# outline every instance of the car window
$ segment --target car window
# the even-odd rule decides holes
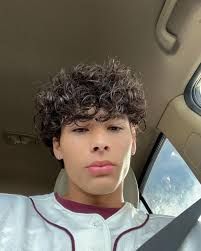
[[[152,164],[151,170],[143,185],[143,191],[141,191],[143,197],[153,213],[170,215],[177,216],[200,198],[201,198],[201,185],[186,163],[182,158],[174,147],[167,138],[166,138],[157,156],[153,165]]]

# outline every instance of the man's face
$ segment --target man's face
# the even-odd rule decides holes
[[[53,149],[56,159],[63,159],[65,167],[70,183],[79,190],[82,190],[83,192],[95,195],[105,195],[114,192],[122,183],[128,172],[130,164],[131,152],[134,154],[136,149],[136,135],[135,128],[130,126],[127,117],[111,119],[105,122],[100,122],[95,119],[100,115],[100,110],[94,119],[86,122],[82,122],[76,123],[80,126],[75,125],[74,123],[63,127],[61,131],[60,141],[53,137]],[[110,172],[102,174],[93,174],[86,167],[95,161],[102,161],[107,160],[115,164]]]

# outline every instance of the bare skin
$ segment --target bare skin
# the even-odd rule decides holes
[[[111,208],[119,208],[124,205],[123,188],[123,183],[129,169],[131,155],[134,155],[136,151],[136,132],[135,127],[129,125],[128,117],[112,119],[105,122],[96,121],[96,118],[101,114],[101,110],[93,120],[79,123],[79,127],[74,124],[64,126],[61,131],[60,139],[53,138],[53,149],[55,157],[60,160],[63,159],[68,178],[68,192],[63,198],[85,204]],[[101,161],[103,160],[108,160],[114,163],[114,167],[112,173],[105,175],[92,176],[86,167],[94,161]]]

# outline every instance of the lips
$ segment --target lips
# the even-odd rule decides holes
[[[112,166],[115,164],[110,161],[106,160],[103,161],[97,161],[93,162],[89,165],[86,167],[88,168],[92,166],[103,167],[104,166],[108,166],[108,165]]]
[[[110,161],[106,160],[102,161],[97,161],[93,162],[88,166],[87,167],[87,168],[89,172],[92,176],[109,175],[113,173],[114,165],[115,164]]]

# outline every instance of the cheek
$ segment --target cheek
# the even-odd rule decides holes
[[[85,147],[86,149],[87,139],[84,137],[68,137],[68,140],[64,141],[66,142],[63,142],[62,146],[63,150],[65,153],[66,154],[75,154],[79,152],[80,154],[80,151],[84,151]]]
[[[128,133],[127,135],[123,135],[125,136],[118,142],[120,143],[116,143],[115,153],[119,155],[116,156],[121,156],[121,160],[122,166],[121,172],[123,176],[124,177],[125,177],[127,173],[130,166],[131,153],[132,147],[132,138]]]
[[[77,172],[79,171],[77,167],[81,168],[83,167],[83,163],[85,163],[85,161],[83,161],[83,156],[85,156],[85,147],[83,147],[83,143],[79,140],[73,139],[68,139],[68,141],[66,140],[62,142],[62,146],[63,158],[65,164],[66,170],[68,173],[72,173]]]
[[[131,150],[132,144],[132,139],[130,135],[126,134],[124,135],[121,136],[123,137],[116,137],[116,140],[114,137],[113,147],[115,150],[116,151],[120,152],[127,155]]]
[[[65,140],[64,138],[62,142],[61,140],[62,151],[64,155],[65,156],[67,156],[73,160],[75,155],[77,159],[77,154],[81,152],[85,145],[86,145],[85,142],[82,141],[84,140],[78,137],[72,137],[68,135],[67,135]]]
[[[79,149],[75,147],[75,148],[72,147],[68,149],[65,149],[63,156],[63,159],[67,170],[70,169],[77,169],[74,167],[81,166],[82,166],[82,160],[80,156],[79,158],[81,150],[80,152],[79,150],[78,152]]]
[[[81,160],[76,154],[71,151],[69,151],[64,157],[64,164],[66,172],[69,178],[73,183],[78,184],[82,179],[83,174],[82,169],[84,169],[83,164],[81,161]]]

